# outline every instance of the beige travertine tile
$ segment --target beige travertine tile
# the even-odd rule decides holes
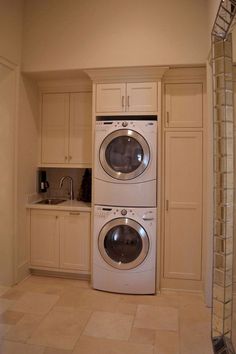
[[[66,287],[66,282],[64,282],[64,279],[57,278],[41,277],[35,276],[31,276],[25,280],[17,285],[16,288],[18,291],[25,292],[34,292],[38,293],[49,294],[60,295],[62,292]]]
[[[73,289],[66,290],[60,297],[60,298],[55,306],[72,307],[79,307],[83,309],[91,310],[108,311],[106,312],[114,311],[118,304],[120,299],[120,296],[116,294],[112,294],[104,292],[96,291],[92,289],[81,288],[77,287],[77,288],[73,287]]]
[[[137,305],[135,304],[125,303],[119,302],[119,304],[118,302],[114,308],[114,312],[115,312],[131,315],[135,315],[137,310]]]
[[[12,326],[11,327],[4,336],[5,339],[10,340],[24,342],[28,339],[34,330],[39,324],[43,317],[43,315],[25,314],[22,318],[16,325]]]
[[[138,344],[126,341],[120,340],[105,339],[99,338],[94,338],[85,336],[81,336],[72,354],[153,354],[153,346],[148,344],[142,344],[138,343]]]
[[[4,324],[15,325],[24,315],[24,313],[17,312],[8,310],[0,314],[0,323]]]
[[[24,292],[20,290],[19,291],[15,285],[14,287],[10,288],[7,292],[2,295],[1,298],[5,299],[14,300],[19,300],[24,294]]]
[[[12,311],[16,311],[34,314],[46,314],[58,300],[60,296],[56,295],[52,295],[48,294],[26,292],[23,296],[12,305],[11,308]]]
[[[156,331],[151,329],[141,328],[132,328],[131,334],[129,340],[130,341],[136,343],[141,343],[154,345],[155,343],[155,337]]]
[[[1,314],[7,310],[12,306],[13,306],[14,302],[14,301],[2,298],[0,298],[0,314]]]
[[[44,354],[44,347],[35,346],[33,345],[29,345],[17,342],[3,341],[0,345],[0,353],[3,354]]]
[[[179,338],[179,334],[178,332],[168,331],[156,331],[155,343],[154,354],[180,354]],[[190,352],[189,353],[195,354],[196,353]]]
[[[72,311],[68,312],[64,311],[58,311],[52,310],[42,321],[38,327],[34,332],[31,337],[28,341],[28,343],[52,347],[62,349],[72,350],[84,327],[87,322],[91,312],[86,310],[81,310],[77,309],[76,311]]]
[[[109,339],[113,339],[128,340],[130,334],[133,321],[133,316],[119,313],[115,313],[103,312],[95,311],[91,316],[88,323],[85,328],[83,334],[89,336],[96,337],[100,337]]]
[[[4,295],[10,288],[5,286],[0,286],[0,296]]]
[[[145,305],[138,305],[137,313],[135,319],[134,323],[134,327],[139,328],[144,328],[160,330],[178,331],[178,310],[174,308],[170,307],[165,307]]]
[[[137,304],[138,305],[144,304],[143,305],[164,306],[178,308],[179,308],[180,304],[180,300],[179,295],[173,292],[169,292],[165,294],[147,295],[121,295],[121,302]]]
[[[72,354],[72,351],[70,350],[59,349],[55,348],[51,348],[47,347],[46,349],[45,347],[45,350],[43,354]]]
[[[2,337],[3,339],[4,335],[13,327],[10,325],[4,324],[0,324],[0,341]]]

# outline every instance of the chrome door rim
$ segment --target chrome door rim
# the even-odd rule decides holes
[[[105,172],[115,179],[122,180],[130,180],[135,178],[144,172],[148,165],[150,160],[150,150],[147,141],[140,134],[133,130],[129,129],[121,129],[116,131],[109,134],[103,141],[100,147],[99,155],[101,164]],[[107,162],[105,157],[105,153],[106,149],[110,142],[116,138],[120,137],[123,136],[127,136],[131,137],[137,141],[141,145],[144,154],[143,159],[138,168],[133,171],[129,173],[118,172],[113,170]]]
[[[149,248],[149,238],[144,228],[137,222],[131,219],[127,218],[118,218],[110,221],[104,225],[99,234],[98,239],[98,247],[101,255],[104,260],[110,265],[114,268],[122,270],[126,270],[135,268],[139,265],[144,261],[148,254]],[[106,251],[104,247],[104,241],[108,231],[116,226],[120,226],[121,225],[126,225],[131,227],[136,230],[141,238],[142,242],[142,250],[139,255],[134,261],[127,263],[116,262],[110,258]]]

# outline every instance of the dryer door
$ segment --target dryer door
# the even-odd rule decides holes
[[[138,133],[130,129],[120,129],[108,135],[103,141],[101,145],[99,155],[101,164],[106,173],[112,177],[119,180],[130,180],[135,178],[144,172],[147,167],[149,163],[150,157],[150,150],[147,141]]]
[[[132,269],[135,268],[142,263],[145,259],[148,253],[149,249],[149,239],[147,234],[144,228],[140,224],[133,220],[128,218],[118,218],[109,222],[104,226],[100,232],[98,240],[98,245],[100,253],[104,260],[110,265],[115,268],[122,270]]]

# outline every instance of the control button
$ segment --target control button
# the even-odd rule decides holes
[[[128,126],[128,122],[124,121],[123,123],[122,121],[122,126],[125,127],[126,127]]]
[[[122,211],[121,209],[121,213],[123,216],[127,215],[127,211],[128,210],[124,209]]]

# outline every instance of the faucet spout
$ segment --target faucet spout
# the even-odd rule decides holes
[[[63,185],[65,179],[68,179],[70,183],[70,190],[69,194],[70,196],[70,200],[74,200],[74,194],[73,185],[73,181],[72,177],[68,176],[64,176],[60,179],[59,184],[59,188],[61,189]]]

